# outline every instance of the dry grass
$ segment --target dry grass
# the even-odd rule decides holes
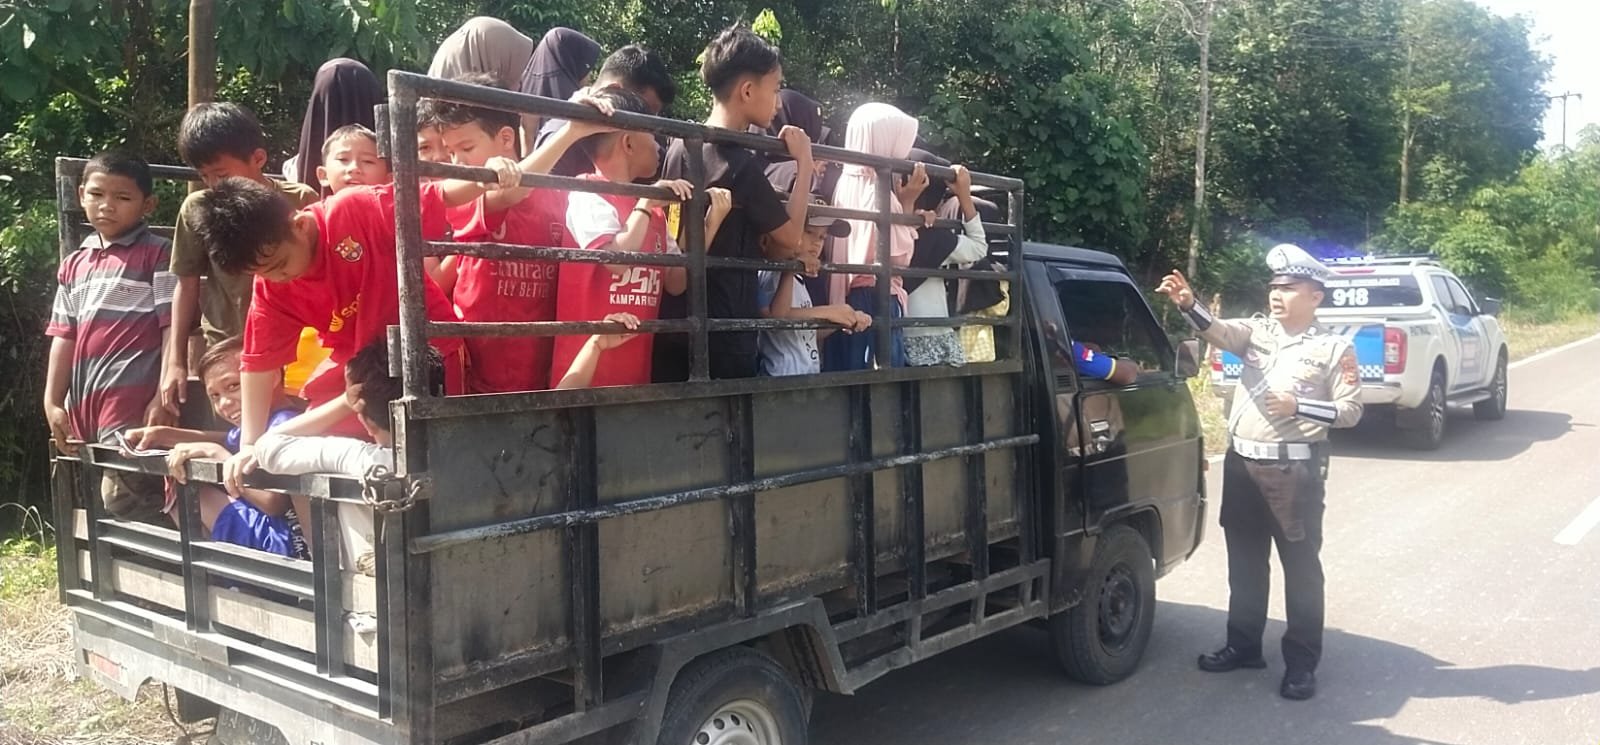
[[[1213,393],[1209,368],[1198,376],[1189,380],[1188,382],[1200,421],[1207,455],[1221,454],[1226,448],[1226,414],[1222,400]]]
[[[135,702],[128,702],[90,682],[76,677],[70,615],[57,599],[54,549],[46,527],[36,512],[28,517],[29,534],[0,543],[0,745],[168,745],[181,736],[180,731],[169,721],[161,702],[162,688],[157,684],[146,685]]]
[[[1562,321],[1538,324],[1519,321],[1513,316],[1502,318],[1501,321],[1512,361],[1600,333],[1600,315],[1584,313]]]

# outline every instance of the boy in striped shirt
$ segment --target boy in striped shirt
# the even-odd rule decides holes
[[[161,369],[163,336],[170,323],[171,302],[176,280],[170,272],[171,243],[151,231],[145,221],[156,205],[150,169],[142,160],[108,151],[87,162],[78,193],[86,218],[95,231],[60,266],[53,310],[45,332],[52,340],[48,363],[44,407],[53,438],[61,452],[76,452],[74,441],[113,444],[117,431],[146,424],[167,423],[156,391]],[[106,470],[102,479],[102,497],[107,511],[125,519],[158,519],[164,501],[161,478]]]

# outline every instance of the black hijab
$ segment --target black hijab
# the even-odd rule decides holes
[[[796,126],[804,131],[813,143],[819,144],[823,143],[824,125],[820,103],[800,92],[792,89],[782,89],[778,95],[778,109],[766,134],[776,137],[786,125]],[[769,181],[778,192],[785,194],[793,192],[796,173],[796,163],[785,153],[767,153],[766,157],[768,164],[765,171]],[[831,203],[833,186],[837,181],[839,169],[833,168],[832,178],[828,177],[827,172],[819,168],[811,188],[812,193]],[[752,130],[761,133],[759,129]]]
[[[915,247],[910,266],[917,268],[935,269],[940,268],[953,252],[958,242],[958,237],[953,229],[919,227]],[[944,180],[930,175],[928,187],[918,196],[914,206],[916,210],[936,211],[949,195],[948,186]],[[913,148],[908,157],[910,161],[949,167],[950,162],[939,156],[919,148]],[[927,277],[905,277],[903,281],[905,290],[909,293],[924,283]]]
[[[582,33],[569,28],[557,27],[547,32],[534,51],[522,76],[519,88],[520,92],[564,100],[569,99],[580,87],[582,82],[600,58],[602,50],[599,44]]]
[[[373,72],[358,60],[339,58],[324,63],[317,72],[302,124],[298,146],[295,175],[301,183],[320,190],[322,186],[316,176],[316,168],[322,164],[322,148],[327,137],[342,126],[358,124],[375,130],[375,106],[386,102],[385,90]]]

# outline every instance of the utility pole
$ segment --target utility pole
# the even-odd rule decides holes
[[[188,47],[188,106],[193,108],[196,104],[211,102],[215,97],[217,56],[216,43],[216,30],[213,0],[189,0]]]
[[[1562,115],[1561,134],[1561,145],[1564,150],[1567,146],[1567,100],[1570,98],[1576,98],[1582,101],[1582,94],[1568,91],[1558,95],[1547,96],[1547,100],[1552,101],[1559,99],[1561,102]]]

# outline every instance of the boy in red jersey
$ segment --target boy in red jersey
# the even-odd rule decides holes
[[[687,283],[683,267],[638,266],[569,262],[560,267],[556,318],[563,321],[599,320],[617,313],[628,313],[640,320],[656,320],[663,288],[672,295],[682,294]],[[566,226],[577,246],[581,249],[651,253],[678,253],[677,245],[668,231],[663,207],[673,202],[575,191],[569,195]],[[659,146],[652,134],[637,132],[613,132],[590,137],[584,143],[596,171],[582,178],[628,184],[654,175],[659,166]],[[607,350],[588,384],[594,387],[651,383],[652,334],[640,334]],[[550,379],[560,382],[566,378],[589,336],[560,336],[555,341]],[[613,87],[591,94],[619,111],[646,113],[645,103],[636,94]],[[727,214],[730,201],[725,193],[714,196],[707,218],[708,241]],[[657,181],[654,186],[671,189],[681,201],[692,197],[692,187],[687,181]]]
[[[555,320],[557,262],[542,260],[490,259],[462,255],[444,258],[434,276],[443,290],[451,296],[460,320],[472,322]],[[485,195],[467,208],[465,221],[452,215],[455,241],[508,243],[540,247],[572,247],[565,230],[566,193],[549,189],[521,189]],[[481,167],[492,157],[515,157],[520,123],[519,114],[436,99],[424,99],[418,108],[419,127],[437,130],[454,164]],[[466,388],[468,393],[493,393],[548,389],[553,337],[471,337],[465,340],[467,355]],[[603,129],[592,124],[569,123],[541,146],[524,170],[544,174],[580,139]],[[457,77],[457,81],[493,86],[493,80],[484,76]]]

